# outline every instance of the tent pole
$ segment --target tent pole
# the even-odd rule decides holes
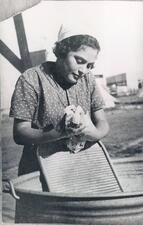
[[[1,40],[0,41],[0,52],[13,66],[22,73],[23,72],[24,72],[23,64],[22,60],[18,58],[10,48]]]
[[[14,17],[13,16],[16,31],[17,37],[19,48],[20,53],[22,61],[23,61],[24,69],[26,70],[28,68],[32,67],[31,58],[30,60],[30,55],[27,42],[25,31],[22,15],[23,14],[19,14]]]

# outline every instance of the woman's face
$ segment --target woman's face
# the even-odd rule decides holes
[[[76,84],[78,80],[79,79],[84,75],[88,73],[92,68],[93,70],[94,64],[98,54],[98,50],[88,46],[82,46],[76,51],[71,51],[67,54],[66,58],[62,59],[60,63],[60,74],[65,80],[66,81],[71,84]]]

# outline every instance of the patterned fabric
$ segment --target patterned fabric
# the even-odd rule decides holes
[[[10,116],[15,118],[24,120],[32,122],[32,127],[36,128],[40,128],[48,131],[49,130],[57,126],[57,125],[61,120],[64,115],[64,108],[70,104],[74,104],[76,106],[80,105],[86,113],[88,110],[91,114],[95,111],[100,110],[103,106],[103,101],[96,84],[94,76],[91,74],[87,75],[80,79],[79,79],[77,84],[70,87],[66,88],[60,82],[54,74],[55,66],[55,62],[46,62],[39,66],[29,69],[20,76],[16,84],[15,90],[12,97],[11,103]],[[31,146],[27,146],[26,149],[27,149]],[[27,153],[29,152],[25,150]]]

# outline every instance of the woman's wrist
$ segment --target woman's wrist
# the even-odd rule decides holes
[[[53,130],[43,133],[43,141],[46,142],[50,142],[58,140],[62,138],[62,133],[55,129],[51,129]]]
[[[97,141],[101,139],[100,134],[100,133],[95,126],[94,127],[93,126],[91,130],[90,128],[90,131],[86,134],[88,135],[85,135],[86,140],[89,141]]]
[[[61,139],[68,138],[71,136],[65,131],[58,130],[56,129],[52,129],[52,130],[47,132],[43,132],[43,143],[44,143],[52,142],[57,141]]]

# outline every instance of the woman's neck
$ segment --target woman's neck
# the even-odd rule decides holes
[[[57,62],[59,61],[56,61],[55,66],[55,70],[53,71],[54,75],[54,77],[57,83],[64,89],[68,89],[72,86],[74,85],[70,83],[66,81],[66,80],[62,75],[62,68],[60,63]]]

